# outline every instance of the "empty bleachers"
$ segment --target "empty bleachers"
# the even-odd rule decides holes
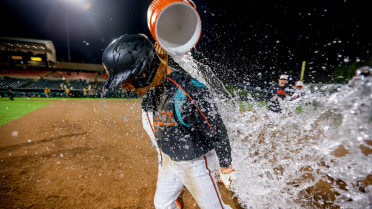
[[[32,97],[45,97],[44,91],[45,87],[51,90],[51,97],[66,97],[65,90],[66,88],[70,90],[69,96],[76,97],[102,97],[102,93],[104,93],[104,97],[116,98],[121,97],[125,98],[126,94],[122,90],[120,85],[108,91],[104,90],[104,85],[108,75],[101,72],[94,72],[90,71],[86,72],[82,71],[64,71],[60,69],[49,69],[43,70],[37,69],[18,69],[2,68],[0,71],[0,98],[8,95],[8,86],[12,84],[12,88],[15,93],[16,97],[21,97],[25,96]],[[134,93],[131,97],[137,97]],[[87,91],[83,91],[85,87]]]
[[[61,80],[48,80],[43,79],[39,80],[30,84],[31,85],[26,86],[26,88],[31,89],[43,89],[47,87],[48,88],[52,90],[56,90],[61,89],[61,84],[63,84],[63,81]]]
[[[5,78],[0,80],[0,88],[2,88],[7,89],[11,84],[12,88],[20,88],[24,85],[33,81],[33,79],[25,79],[9,78]]]
[[[69,83],[72,88],[73,86],[73,89],[80,89],[80,90],[88,86],[84,81],[78,80],[71,80]]]

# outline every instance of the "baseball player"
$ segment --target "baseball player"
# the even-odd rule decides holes
[[[295,88],[293,92],[293,95],[291,97],[291,101],[292,101],[304,96],[305,94],[304,90],[303,89],[303,81],[297,81],[295,84]]]
[[[292,95],[293,95],[293,88],[290,87],[287,83],[288,79],[288,75],[281,75],[278,81],[278,84],[275,84],[269,88],[266,97],[269,102],[268,107],[268,109],[272,111],[273,112],[281,113],[282,111],[279,100],[282,101],[288,101],[290,100]]]
[[[144,128],[151,138],[154,146],[158,149],[160,163],[158,173],[157,186],[154,201],[155,208],[180,208],[176,201],[184,186],[188,189],[200,208],[205,209],[231,208],[222,201],[214,174],[217,163],[220,167],[220,178],[226,187],[230,189],[235,171],[231,164],[231,149],[226,129],[215,105],[209,101],[211,96],[206,86],[193,78],[187,73],[175,70],[168,66],[168,54],[156,43],[155,48],[145,35],[126,34],[116,39],[108,45],[103,54],[102,59],[104,66],[109,75],[105,88],[113,88],[121,83],[123,89],[131,90],[143,98],[142,104],[143,112]]]

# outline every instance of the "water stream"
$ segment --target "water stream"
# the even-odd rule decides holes
[[[244,208],[372,208],[372,77],[365,77],[364,79],[354,80],[347,85],[326,85],[312,87],[308,86],[304,88],[305,95],[294,101],[284,101],[280,103],[285,112],[281,114],[270,112],[258,102],[250,102],[248,110],[240,111],[236,99],[231,97],[222,84],[208,67],[196,61],[189,55],[173,55],[173,59],[191,75],[207,85],[217,96],[216,101],[229,133],[231,140],[233,162],[237,175],[233,190]],[[297,111],[300,105],[302,111]]]

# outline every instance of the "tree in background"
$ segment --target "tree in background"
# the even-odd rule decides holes
[[[355,74],[356,69],[357,69],[362,65],[358,62],[354,62],[350,64],[348,63],[341,63],[336,69],[333,74],[332,79],[332,83],[347,83]]]
[[[355,71],[359,68],[366,65],[372,67],[372,56],[371,56],[367,58],[362,62],[354,62],[350,64],[351,63],[341,63],[336,69],[333,74],[332,78],[332,82],[335,83],[347,83],[354,75],[355,77]]]

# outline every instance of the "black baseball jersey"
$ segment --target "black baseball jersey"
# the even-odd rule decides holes
[[[292,96],[294,92],[293,88],[292,88],[287,85],[283,86],[285,87],[281,87],[277,84],[275,84],[269,88],[267,93],[266,97],[269,102],[268,106],[269,110],[273,111],[274,112],[281,112],[281,108],[278,99],[279,98],[283,100],[287,99],[286,98],[286,93],[288,96]],[[275,97],[276,96],[278,97],[276,100]]]
[[[178,161],[195,159],[215,148],[221,167],[228,167],[231,163],[231,150],[227,131],[221,117],[215,104],[211,103],[211,96],[207,87],[203,84],[194,79],[187,73],[178,71],[174,71],[167,76],[161,86],[155,89],[148,91],[143,99],[142,108],[148,112],[154,112],[154,116],[153,127],[158,145],[162,152],[170,156],[172,160]]]

